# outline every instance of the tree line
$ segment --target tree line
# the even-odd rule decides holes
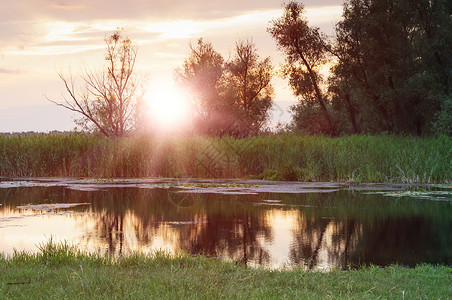
[[[349,0],[343,4],[342,19],[336,24],[334,36],[328,36],[308,23],[303,4],[295,1],[284,4],[282,16],[271,21],[267,30],[286,59],[281,72],[299,101],[291,107],[293,121],[284,129],[304,134],[318,134],[334,136],[345,134],[387,133],[417,135],[452,134],[452,97],[450,92],[452,65],[452,2],[445,0]],[[194,132],[207,135],[221,135],[225,133],[238,136],[256,134],[265,129],[274,96],[271,80],[275,73],[269,57],[260,58],[256,46],[251,39],[237,41],[231,59],[225,60],[210,43],[200,39],[190,46],[190,52],[181,67],[176,70],[176,81],[190,92],[195,108]],[[136,45],[118,31],[107,40],[106,69],[99,73],[87,71],[82,77],[86,87],[77,95],[73,78],[60,75],[69,97],[58,104],[81,114],[79,124],[108,136],[125,136],[136,130],[140,123],[141,96],[139,92],[140,82],[133,72],[136,55]],[[321,72],[329,66],[329,73]],[[233,123],[234,131],[227,130]]]
[[[301,101],[292,107],[293,114],[292,129],[303,133],[336,135],[341,134],[379,133],[384,132],[399,134],[422,135],[435,133],[452,134],[452,98],[450,94],[450,77],[452,69],[452,2],[444,0],[351,0],[343,4],[342,20],[336,24],[334,38],[330,39],[316,28],[309,26],[304,14],[303,4],[291,2],[285,6],[282,17],[272,21],[268,30],[286,57],[284,73],[294,93]],[[325,78],[320,71],[325,62],[332,64],[329,77]]]

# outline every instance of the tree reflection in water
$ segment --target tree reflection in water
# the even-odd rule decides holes
[[[75,240],[83,249],[101,251],[119,255],[131,250],[152,251],[160,248],[172,252],[183,251],[187,253],[223,257],[246,265],[255,264],[271,266],[295,265],[310,269],[358,267],[362,264],[386,265],[392,263],[411,265],[422,262],[451,264],[452,260],[452,238],[450,234],[452,227],[452,208],[450,204],[430,201],[402,199],[396,201],[376,195],[367,195],[345,191],[332,193],[233,195],[207,194],[193,194],[187,199],[187,194],[177,193],[173,190],[136,188],[110,188],[98,191],[78,191],[60,187],[44,188],[0,188],[1,213],[2,219],[12,215],[20,216],[21,212],[15,211],[16,206],[35,203],[65,203],[90,202],[91,206],[74,207],[75,212],[90,214],[75,216],[68,214],[67,218],[75,221],[83,236]],[[50,216],[45,221],[51,222]]]
[[[360,231],[355,220],[337,221],[329,219],[313,219],[307,220],[300,216],[299,225],[293,233],[294,239],[294,243],[291,248],[290,253],[290,260],[293,265],[303,266],[308,269],[312,269],[319,266],[326,268],[333,266],[347,268],[351,263],[348,258],[349,252],[354,250],[358,241]]]

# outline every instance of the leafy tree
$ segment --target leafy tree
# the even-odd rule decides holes
[[[413,53],[409,44],[408,33],[402,24],[408,24],[409,14],[400,7],[386,0],[380,1],[368,1],[354,0],[344,5],[344,20],[337,24],[337,41],[336,50],[340,58],[339,63],[332,71],[341,82],[346,78],[350,78],[347,92],[342,94],[342,98],[347,95],[354,96],[361,109],[361,114],[367,122],[363,126],[366,130],[377,131],[403,132],[409,126],[404,119],[408,112],[407,97],[403,97],[403,91],[406,87],[406,79],[415,71],[409,67]]]
[[[449,0],[407,0],[414,13],[413,16],[412,37],[415,49],[423,59],[425,67],[433,76],[438,83],[440,88],[440,92],[445,95],[450,95],[450,82],[452,63],[452,2]]]
[[[196,108],[195,129],[198,133],[213,135],[227,134],[237,136],[245,136],[259,131],[268,117],[267,113],[272,104],[273,89],[270,83],[273,73],[270,58],[260,59],[255,46],[251,41],[236,42],[235,54],[230,62],[225,62],[221,54],[214,50],[211,44],[199,39],[196,45],[190,45],[190,53],[184,62],[182,67],[176,70],[176,78],[179,83],[190,91]]]
[[[237,113],[243,117],[252,131],[257,131],[262,128],[268,117],[268,110],[272,105],[273,88],[270,82],[273,75],[273,66],[272,68],[270,57],[260,60],[255,44],[249,40],[236,42],[235,49],[235,54],[231,60],[226,65],[227,72],[226,75],[227,86],[231,91],[230,96],[237,109]]]
[[[452,2],[448,0],[419,0],[417,1],[411,0],[410,3],[415,13],[414,20],[416,25],[413,29],[413,39],[415,43],[416,50],[422,58],[423,68],[423,77],[426,81],[425,86],[430,87],[424,93],[427,97],[438,99],[439,105],[438,111],[435,114],[435,121],[432,129],[438,134],[445,134],[452,135],[452,97],[451,93],[452,53]]]
[[[118,30],[106,39],[105,69],[97,72],[86,69],[80,76],[84,84],[83,88],[77,89],[74,77],[70,74],[68,79],[61,71],[58,75],[63,82],[68,96],[63,96],[63,102],[58,102],[48,99],[58,105],[82,115],[76,122],[84,129],[100,132],[106,136],[117,137],[126,136],[132,133],[136,128],[140,119],[139,114],[139,109],[141,102],[141,95],[138,90],[140,86],[140,80],[134,72],[137,50],[136,44],[126,37]]]
[[[329,88],[330,95],[333,101],[333,106],[339,115],[345,112],[352,125],[353,133],[360,133],[361,130],[370,131],[390,130],[389,114],[386,108],[383,104],[374,86],[375,82],[369,79],[369,73],[366,69],[370,61],[364,54],[376,46],[363,42],[365,35],[369,28],[365,23],[366,19],[362,17],[363,11],[360,5],[350,9],[349,4],[344,4],[343,20],[336,25],[336,42],[333,46],[328,48],[329,52],[334,54],[338,62],[331,69],[332,76],[329,79]],[[369,112],[373,112],[369,116],[373,115],[373,123],[368,125],[366,115]],[[378,115],[377,119],[374,115]],[[368,49],[362,50],[367,47]]]
[[[344,4],[342,20],[336,24],[335,43],[331,43],[315,28],[309,27],[303,15],[303,6],[296,2],[291,2],[285,6],[283,17],[273,21],[269,32],[275,39],[280,49],[285,53],[287,62],[284,72],[294,92],[302,101],[293,107],[295,128],[304,132],[317,134],[326,133],[373,133],[388,132],[402,134],[424,135],[435,130],[439,133],[450,134],[450,87],[452,64],[452,6],[448,0],[350,0]],[[334,63],[327,81],[323,81],[319,68],[328,61]]]
[[[452,136],[452,96],[447,96],[449,97],[444,97],[441,102],[441,110],[437,113],[436,118],[436,120],[434,124],[434,130],[435,128],[437,134],[445,134],[451,136]]]
[[[346,133],[361,134],[361,126],[358,119],[359,113],[359,106],[354,97],[352,97],[351,82],[350,77],[342,77],[338,75],[345,71],[340,69],[340,66],[336,65],[332,71],[332,75],[328,80],[328,88],[332,103],[332,105],[336,113],[337,124],[338,128],[341,133]],[[352,127],[348,126],[349,123]]]
[[[333,100],[333,105],[340,111],[346,111],[355,132],[379,132],[383,131],[421,135],[429,131],[435,118],[445,120],[440,111],[446,106],[445,102],[449,93],[449,87],[451,63],[451,34],[452,30],[450,8],[445,0],[395,0],[352,0],[344,4],[343,19],[336,25],[336,44],[329,50],[338,58],[338,64],[333,67],[329,85]]]
[[[193,98],[196,110],[196,130],[201,133],[210,134],[215,134],[221,127],[219,121],[222,110],[228,108],[220,94],[221,90],[222,78],[224,74],[224,59],[218,52],[214,50],[212,44],[205,42],[200,38],[195,45],[190,45],[191,52],[184,62],[182,67],[176,70],[176,81],[189,90]]]
[[[272,37],[276,40],[278,47],[286,56],[286,62],[284,74],[289,78],[289,83],[296,96],[300,97],[302,101],[311,102],[308,106],[314,108],[319,111],[322,115],[317,115],[315,119],[322,118],[319,123],[326,123],[328,127],[320,129],[324,133],[335,134],[336,130],[328,108],[329,104],[322,88],[323,79],[319,69],[327,62],[327,49],[325,46],[325,37],[319,32],[319,28],[309,26],[306,18],[304,14],[304,6],[300,3],[293,1],[284,6],[283,16],[271,22],[271,26],[268,31]],[[307,104],[301,104],[300,108],[295,107],[295,112]]]

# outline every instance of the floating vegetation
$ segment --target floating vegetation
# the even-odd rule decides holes
[[[25,187],[30,187],[43,186],[43,184],[32,181],[28,181],[22,180],[24,181],[0,181],[0,188],[6,188]]]
[[[185,225],[202,224],[206,224],[209,222],[205,221],[168,221],[170,222],[165,222],[166,224],[171,225]]]
[[[418,199],[423,199],[439,201],[452,201],[452,191],[427,191],[422,188],[414,191],[391,191],[389,192],[381,191],[365,193],[363,194],[380,194],[384,196],[401,198],[402,197],[406,197]]]
[[[294,194],[317,193],[332,193],[340,190],[377,191],[399,191],[407,189],[412,186],[408,184],[361,184],[358,186],[351,186],[342,182],[298,182],[255,180],[238,180],[235,182],[225,179],[174,179],[170,178],[162,179],[149,178],[109,179],[95,179],[51,178],[31,178],[16,180],[0,181],[0,188],[35,187],[63,187],[71,190],[86,191],[102,191],[114,188],[168,189],[178,193],[199,193],[203,194],[208,193],[246,195],[254,195],[258,193],[283,193]],[[438,185],[432,185],[433,188]]]
[[[283,201],[281,200],[273,200],[267,199],[269,200],[262,200],[262,202],[271,203],[280,203]]]
[[[57,203],[53,204],[44,204],[30,205],[18,206],[15,208],[20,209],[28,209],[40,211],[50,211],[54,210],[65,209],[83,205],[90,205],[90,203]]]
[[[195,187],[206,188],[222,187],[231,188],[229,187],[238,188],[249,188],[253,186],[254,185],[248,184],[243,184],[231,183],[233,184],[227,183],[192,183],[190,184],[185,184],[185,186],[191,187],[191,186]],[[255,187],[258,187],[258,185],[255,185]]]
[[[74,185],[67,187],[67,188],[71,190],[84,191],[98,191],[101,190],[97,187],[93,185],[94,186],[80,185]]]

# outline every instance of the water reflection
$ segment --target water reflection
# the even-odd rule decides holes
[[[36,245],[52,236],[57,240],[67,240],[86,250],[113,253],[117,255],[134,250],[149,251],[160,249],[170,252],[184,251],[188,253],[222,257],[246,265],[261,265],[273,267],[301,266],[307,269],[322,269],[356,267],[365,264],[385,265],[395,263],[412,266],[420,262],[452,264],[452,202],[434,202],[426,200],[396,199],[347,191],[340,191],[335,193],[275,194],[263,193],[254,195],[184,194],[173,190],[133,188],[111,188],[101,191],[80,191],[59,187],[0,188],[0,249],[6,253],[12,253],[13,248],[35,251]],[[67,211],[32,211],[15,208],[22,205],[52,203],[79,203],[88,202],[90,206],[76,206]]]

